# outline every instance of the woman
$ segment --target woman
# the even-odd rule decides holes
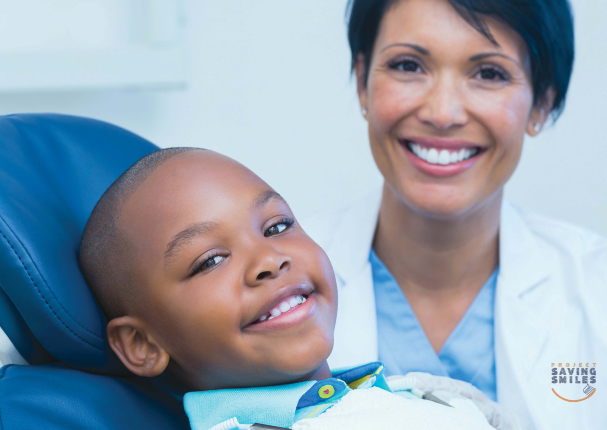
[[[470,382],[492,398],[511,408],[539,429],[586,427],[607,428],[607,414],[599,409],[599,398],[570,404],[555,395],[575,401],[585,397],[586,384],[552,383],[552,367],[569,363],[599,363],[606,356],[607,320],[601,312],[607,303],[607,240],[574,227],[517,209],[503,200],[503,188],[518,164],[525,134],[538,136],[551,115],[555,120],[563,108],[573,64],[573,23],[567,0],[351,0],[349,7],[349,40],[362,113],[368,123],[369,139],[374,159],[385,180],[382,190],[349,209],[311,222],[307,229],[329,253],[338,278],[340,295],[335,350],[329,361],[333,367],[381,359],[390,373],[422,371]]]

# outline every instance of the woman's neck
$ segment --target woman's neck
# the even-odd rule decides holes
[[[498,264],[499,225],[502,191],[489,198],[483,205],[466,214],[450,217],[433,217],[415,211],[397,199],[388,187],[384,185],[378,225],[373,245],[376,253],[395,278],[404,293],[437,352],[463,315]]]

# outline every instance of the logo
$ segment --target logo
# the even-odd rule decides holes
[[[551,363],[551,381],[554,386],[552,390],[557,397],[568,402],[580,402],[588,399],[596,393],[596,389],[591,385],[596,383],[597,378],[596,369],[596,363],[563,363]],[[574,399],[567,398],[559,394],[557,390],[563,392],[573,393],[572,388],[579,387],[579,393],[582,398]]]

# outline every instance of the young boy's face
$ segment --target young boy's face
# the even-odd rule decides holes
[[[211,389],[287,383],[306,378],[324,363],[332,348],[337,304],[334,274],[326,254],[299,226],[285,201],[257,176],[233,160],[210,151],[193,151],[176,155],[163,164],[142,183],[126,202],[120,217],[119,228],[128,240],[135,283],[136,304],[129,315],[141,337],[151,341],[170,356],[169,369],[193,389]]]

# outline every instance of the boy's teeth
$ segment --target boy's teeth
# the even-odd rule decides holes
[[[412,142],[408,142],[407,144],[409,148],[415,155],[431,164],[446,165],[463,161],[477,154],[480,151],[477,149],[466,149],[464,148],[459,151],[450,152],[445,149],[440,150],[433,148],[428,149]]]
[[[282,302],[276,307],[272,309],[269,313],[263,316],[259,320],[260,323],[266,320],[270,320],[275,318],[295,307],[305,302],[306,298],[301,295],[297,295],[299,296],[294,296]]]

